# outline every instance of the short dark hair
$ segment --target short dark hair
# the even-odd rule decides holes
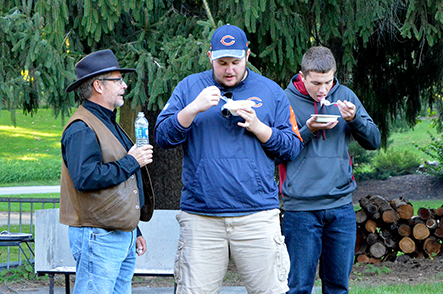
[[[332,70],[336,71],[336,62],[334,57],[330,49],[326,47],[320,46],[316,46],[310,48],[303,56],[301,64],[301,71],[306,77],[311,71],[321,73],[327,73]]]
[[[111,76],[112,72],[108,72],[98,75],[96,75],[87,79],[79,85],[76,91],[80,97],[81,101],[86,100],[87,100],[91,97],[92,93],[92,84],[95,80],[108,78]]]

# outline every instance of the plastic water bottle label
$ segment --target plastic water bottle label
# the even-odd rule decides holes
[[[137,138],[148,138],[148,128],[137,128],[135,129],[136,137]]]

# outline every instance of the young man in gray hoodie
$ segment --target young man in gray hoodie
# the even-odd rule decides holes
[[[352,193],[357,186],[352,173],[352,166],[348,149],[351,136],[364,148],[370,150],[377,149],[380,144],[380,132],[353,91],[339,83],[335,77],[336,65],[332,52],[327,47],[312,47],[303,56],[300,72],[294,76],[285,91],[296,116],[301,136],[304,142],[304,148],[296,159],[280,166],[281,190],[283,195],[284,211],[282,226],[291,261],[289,280],[290,293],[311,293],[314,282],[318,261],[320,260],[320,277],[322,281],[323,293],[348,293],[348,282],[353,263],[356,234],[356,220],[352,202]],[[321,118],[314,115],[336,115],[338,119],[328,122],[320,122]]]

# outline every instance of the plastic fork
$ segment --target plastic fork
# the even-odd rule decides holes
[[[337,106],[337,104],[333,103],[332,103],[329,101],[325,99],[321,100],[320,102],[323,107],[323,105],[326,106],[330,106],[332,105]]]
[[[228,98],[224,96],[220,96],[220,98],[226,102],[226,103],[233,100],[231,99],[233,98]]]

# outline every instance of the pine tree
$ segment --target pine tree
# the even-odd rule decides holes
[[[54,111],[55,116],[69,117],[71,108],[77,106],[78,100],[74,93],[65,93],[66,87],[75,80],[74,64],[88,53],[106,48],[113,49],[122,67],[135,67],[138,73],[125,75],[125,80],[129,86],[126,105],[121,112],[121,119],[126,129],[131,129],[135,109],[143,107],[153,127],[157,113],[165,104],[177,83],[187,75],[211,68],[206,55],[209,48],[211,35],[216,28],[228,22],[244,29],[250,42],[251,56],[248,65],[254,70],[272,79],[285,88],[293,75],[298,72],[302,55],[312,45],[323,45],[331,48],[337,59],[339,80],[356,92],[379,127],[386,143],[391,121],[401,117],[413,125],[424,101],[431,105],[442,102],[435,97],[442,93],[443,45],[443,10],[441,0],[366,0],[241,0],[164,0],[6,0],[0,9],[0,106],[13,110],[21,108],[32,115],[42,105],[49,105]],[[156,160],[168,170],[163,159],[159,156]],[[179,182],[179,177],[174,176],[172,181]],[[174,152],[173,158],[180,157]]]

